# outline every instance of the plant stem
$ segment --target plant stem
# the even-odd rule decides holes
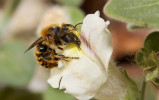
[[[144,100],[145,92],[146,84],[145,77],[143,80],[141,93],[141,100]]]

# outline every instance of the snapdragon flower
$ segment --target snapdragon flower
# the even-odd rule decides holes
[[[77,98],[77,99],[84,100],[88,100],[92,98],[95,98],[101,100],[119,100],[124,98],[128,98],[128,91],[131,87],[128,81],[121,73],[116,67],[114,63],[111,61],[111,57],[113,49],[112,44],[112,39],[111,34],[107,28],[108,24],[109,26],[109,21],[105,21],[101,18],[99,16],[100,14],[98,10],[95,14],[89,14],[84,18],[81,30],[81,50],[79,51],[75,45],[68,45],[65,49],[64,47],[63,55],[73,57],[79,57],[79,59],[74,59],[69,62],[63,62],[62,66],[59,61],[59,67],[51,69],[51,74],[49,80],[48,78],[48,83],[54,88],[65,89],[65,93],[67,93],[71,94]]]

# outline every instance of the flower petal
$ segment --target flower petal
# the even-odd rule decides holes
[[[63,54],[63,55],[73,57],[79,57],[79,59],[73,59],[72,61],[68,62],[62,62],[64,63],[64,67],[60,68],[55,68],[51,69],[51,75],[48,81],[48,82],[51,86],[55,88],[66,89],[65,92],[74,95],[77,99],[86,100],[90,99],[95,96],[102,86],[106,81],[107,77],[107,73],[106,73],[108,66],[109,61],[112,53],[112,48],[111,37],[110,32],[106,29],[109,22],[105,22],[102,18],[99,17],[99,12],[94,13],[96,14],[90,14],[86,16],[83,22],[82,29],[82,34],[81,47],[83,51],[79,51],[75,46],[65,48]],[[97,42],[96,38],[97,39],[99,40]]]
[[[104,71],[94,62],[85,55],[77,50],[76,46],[75,48],[70,48],[64,51],[64,55],[68,56],[79,57],[79,59],[75,59],[70,62],[66,63],[64,63],[65,67],[61,68],[62,69],[56,68],[51,69],[51,76],[48,82],[52,87],[57,88],[64,89],[65,87],[66,91],[65,92],[73,95],[77,98],[83,100],[87,100],[91,98],[96,95],[96,94],[98,90],[105,81],[106,76]],[[59,84],[60,82],[60,86]],[[77,53],[74,53],[75,52]]]
[[[102,86],[100,90],[98,92],[95,97],[98,100],[105,100],[106,97],[109,100],[123,100],[123,98],[127,95],[127,91],[130,85],[130,84],[126,79],[121,72],[111,60],[109,64],[108,74],[109,76],[107,80]]]
[[[109,23],[109,21],[105,22],[102,18],[99,17],[99,11],[98,11],[94,14],[90,14],[88,15],[84,18],[81,30],[82,33],[81,34],[82,39],[81,42],[82,42],[81,47],[85,54],[98,64],[104,64],[101,66],[105,66],[105,70],[107,71],[108,66],[110,58],[112,54],[113,49],[112,44],[112,40],[111,35],[107,27]]]

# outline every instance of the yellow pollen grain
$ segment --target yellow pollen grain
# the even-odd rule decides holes
[[[74,54],[79,53],[83,54],[82,50],[79,50],[76,46],[75,44],[71,44],[67,45],[68,46],[64,49],[66,50],[67,49],[71,49],[71,50],[70,54]]]

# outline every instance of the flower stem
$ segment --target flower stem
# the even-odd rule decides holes
[[[141,100],[144,100],[145,91],[146,85],[145,77],[143,80],[141,93]]]

